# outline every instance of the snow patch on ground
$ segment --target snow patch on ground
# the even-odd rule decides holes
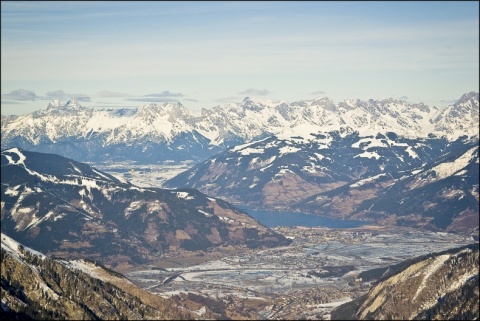
[[[248,143],[239,145],[234,147],[235,148],[230,149],[230,152],[235,152],[240,151],[252,145],[262,141],[268,138],[268,137],[261,140],[255,141]]]
[[[111,180],[110,178],[105,175],[94,168],[91,169],[95,172],[95,173],[109,181]]]
[[[22,185],[18,185],[12,188],[8,188],[5,190],[5,194],[8,195],[13,196],[17,196],[19,193],[20,192],[16,190]]]
[[[246,156],[244,155],[257,154],[262,154],[264,153],[264,149],[262,148],[258,149],[254,148],[246,148],[241,150],[240,149],[239,154],[242,155]]]
[[[350,185],[351,188],[355,188],[361,186],[365,184],[374,182],[374,181],[383,176],[386,176],[386,174],[382,174],[384,173],[380,174],[370,177],[360,180],[359,181],[355,183]]]
[[[177,197],[180,198],[187,200],[191,200],[195,199],[194,196],[189,195],[189,193],[187,192],[176,192]]]
[[[17,148],[12,148],[10,149],[5,151],[4,153],[14,153],[18,155],[19,159],[18,161],[14,161],[12,157],[11,159],[11,156],[4,154],[9,162],[9,164],[18,165],[23,164],[24,166],[24,162],[26,158],[21,151]]]
[[[406,150],[406,152],[411,156],[409,157],[415,158],[419,158],[418,154],[415,152],[411,146],[408,146]]]
[[[440,255],[442,256],[435,257],[435,261],[433,263],[429,264],[427,268],[423,271],[424,275],[422,281],[415,294],[412,300],[415,300],[418,295],[425,287],[425,286],[429,280],[430,276],[432,276],[445,262],[447,260],[450,258],[450,255]]]
[[[290,146],[284,146],[280,148],[279,151],[280,156],[281,156],[285,154],[293,153],[297,152],[301,150],[301,148],[294,147]]]
[[[23,254],[20,252],[19,247],[20,243],[17,242],[8,236],[3,233],[1,233],[1,248],[6,251],[10,253],[17,258],[23,257]],[[46,258],[47,257],[43,254],[28,247],[24,246],[23,247],[24,249],[38,256],[42,259]]]
[[[313,153],[317,156],[318,160],[321,160],[325,158],[325,156],[321,154],[317,153]]]
[[[380,140],[374,138],[370,138],[366,137],[368,138],[362,138],[358,141],[351,145],[352,148],[360,148],[361,143],[366,144],[361,148],[364,150],[365,150],[372,147],[385,147],[383,148],[389,147],[389,146]]]
[[[75,166],[72,162],[69,162],[72,166],[75,171],[81,175],[82,174],[83,174],[79,168]]]
[[[203,214],[207,217],[213,217],[214,215],[199,209],[198,208],[198,212],[202,213]]]
[[[206,313],[206,307],[204,306],[198,310],[194,311],[191,311],[194,313],[199,316],[201,316]]]
[[[276,133],[276,137],[281,140],[291,140],[293,139],[300,143],[306,143],[311,140],[315,139],[315,134],[321,132],[322,132],[322,128],[317,125],[309,123],[304,123],[299,125],[288,128],[277,134]],[[328,140],[325,142],[328,143]]]
[[[436,172],[436,180],[440,180],[450,176],[466,167],[474,156],[474,154],[478,149],[478,147],[473,147],[468,151],[454,161],[450,162],[442,163],[431,169]]]
[[[354,158],[358,157],[369,158],[374,158],[378,160],[381,156],[377,153],[375,151],[371,152],[366,151],[362,153],[355,156],[354,157]]]
[[[129,206],[125,209],[124,214],[127,218],[135,211],[141,208],[144,204],[144,202],[142,201],[132,201]]]

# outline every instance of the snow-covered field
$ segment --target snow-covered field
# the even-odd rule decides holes
[[[128,181],[134,185],[141,187],[152,187],[161,188],[166,180],[170,179],[193,166],[193,163],[187,161],[178,163],[167,161],[161,164],[155,164],[139,165],[126,162],[121,162],[110,164],[91,164],[92,166],[109,174],[123,181]]]

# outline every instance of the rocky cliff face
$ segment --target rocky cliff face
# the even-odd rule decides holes
[[[440,319],[447,320],[478,319],[479,315],[478,303],[480,298],[479,289],[479,248],[478,244],[472,245],[439,253],[416,259],[405,267],[392,275],[382,278],[366,295],[339,307],[332,312],[332,319],[373,319],[377,320],[394,319],[400,320],[415,319]]]

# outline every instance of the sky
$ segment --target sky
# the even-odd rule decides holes
[[[247,96],[256,101],[283,101],[288,102],[328,97],[336,103],[346,99],[375,99],[392,98],[430,105],[446,106],[455,102],[465,93],[479,90],[479,1],[371,2],[326,1],[194,2],[137,1],[81,2],[1,1],[1,115],[22,114],[45,108],[51,100],[77,99],[82,106],[103,108],[138,107],[151,102],[177,101],[193,111],[233,102],[239,103]]]

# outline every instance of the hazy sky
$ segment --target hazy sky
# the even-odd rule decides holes
[[[294,101],[327,96],[336,102],[351,98],[369,99],[394,98],[440,106],[448,105],[466,92],[479,90],[479,1],[424,2],[166,2],[27,2],[1,1],[1,74],[2,114],[22,114],[46,107],[51,100],[75,97],[86,107],[138,107],[148,102],[179,101],[190,109],[209,108],[231,102],[241,102],[246,95],[255,100],[275,100]]]

